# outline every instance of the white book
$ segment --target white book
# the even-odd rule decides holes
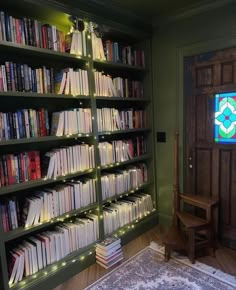
[[[34,247],[36,247],[37,258],[38,264],[38,268],[39,270],[43,268],[42,250],[42,248],[41,241],[34,237],[29,237],[28,239],[33,243]]]
[[[54,172],[55,168],[55,153],[53,152],[48,152],[44,155],[50,158],[48,167],[47,174],[46,178],[48,179],[53,177]]]
[[[82,32],[82,37],[83,51],[83,55],[86,56],[87,56],[87,45],[86,40],[87,40],[86,36],[86,32],[84,29]]]
[[[67,80],[67,72],[65,71],[64,70],[63,74],[60,86],[58,93],[59,94],[63,94],[63,93],[65,90],[65,88]]]

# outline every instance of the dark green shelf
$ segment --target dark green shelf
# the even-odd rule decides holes
[[[94,60],[93,63],[95,68],[105,68],[118,69],[128,71],[132,71],[145,72],[148,71],[144,68],[139,66],[127,65],[129,64],[116,63],[108,61]]]
[[[22,281],[17,283],[9,289],[16,290],[25,289],[23,290],[35,289],[39,290],[44,289],[52,289],[69,278],[83,269],[95,263],[95,245],[101,240],[97,240],[97,241],[89,245],[78,251],[72,253],[63,259],[53,264],[46,267],[35,274],[25,278]],[[158,215],[156,210],[145,217],[136,221],[134,221],[118,229],[112,234],[109,235],[119,236],[121,239],[122,246],[126,243],[132,238],[139,236],[152,227],[157,224],[158,220]],[[49,277],[50,281],[47,281]]]
[[[42,100],[46,98],[63,99],[71,99],[86,100],[90,100],[90,96],[74,96],[70,95],[52,94],[39,93],[31,92],[14,92],[10,91],[8,92],[0,92],[0,97],[15,97],[34,98],[41,98]]]
[[[95,97],[95,98],[97,102],[105,101],[114,102],[112,101],[117,102],[133,102],[131,103],[140,102],[147,102],[147,103],[151,101],[149,98],[135,98],[127,97],[129,98],[125,97],[110,97],[102,96],[99,96]]]
[[[99,136],[108,135],[124,134],[135,133],[144,132],[148,132],[152,130],[150,129],[143,128],[139,128],[137,129],[131,129],[123,130],[109,131],[99,132],[98,134]]]
[[[84,138],[90,138],[95,136],[92,134],[83,134],[77,133],[79,134],[75,134],[66,136],[49,136],[33,138],[28,138],[16,139],[6,140],[0,141],[0,146],[14,145],[31,143],[44,142],[56,141],[63,140],[71,139]]]
[[[147,214],[141,218],[136,219],[129,223],[119,228],[112,233],[105,235],[107,236],[114,235],[116,237],[121,237],[126,233],[127,235],[127,231],[129,231],[133,230],[138,224],[139,226],[146,223],[147,219],[151,219],[156,216],[157,218],[157,212],[155,208],[153,211]]]
[[[95,169],[90,169],[84,171],[66,175],[64,176],[60,176],[55,179],[46,179],[42,178],[37,180],[32,180],[30,181],[3,187],[0,188],[0,196],[3,195],[16,192],[19,191],[36,187],[46,185],[55,183],[59,181],[63,181],[69,179],[78,177],[91,173],[95,172]]]
[[[60,281],[61,275],[63,278],[63,273],[65,270],[69,272],[68,267],[73,268],[72,272],[76,271],[75,273],[79,272],[78,271],[77,267],[81,266],[81,262],[85,262],[84,260],[88,259],[90,256],[93,257],[92,262],[95,262],[95,247],[98,240],[90,244],[77,251],[75,251],[59,261],[49,265],[36,273],[25,278],[20,282],[13,285],[10,289],[33,289],[30,287],[39,287],[36,289],[49,289],[47,282],[48,278],[54,278],[55,280],[54,284],[56,285],[57,277]],[[41,283],[46,283],[43,288]]]
[[[121,198],[125,196],[127,196],[138,191],[143,189],[151,185],[153,183],[151,182],[147,182],[145,183],[144,183],[138,187],[134,188],[130,190],[119,194],[106,199],[107,200],[103,200],[103,204],[114,201],[115,200],[119,198]]]
[[[147,154],[137,157],[131,159],[126,161],[120,162],[115,163],[106,165],[100,167],[102,171],[103,170],[104,170],[116,168],[121,166],[130,164],[145,160],[149,159],[150,157],[151,159],[151,155],[150,154]]]
[[[80,62],[84,62],[88,61],[88,58],[73,54],[66,53],[54,51],[49,49],[44,48],[40,48],[28,45],[24,45],[6,41],[0,41],[0,51],[3,52],[11,53],[15,53],[20,54],[18,53],[24,54],[27,56],[35,56],[37,57],[42,56],[51,60],[63,61],[70,62],[72,61],[77,63]]]
[[[93,210],[99,206],[97,205],[99,204],[95,203],[82,208],[70,211],[70,212],[65,213],[62,215],[55,217],[49,221],[41,223],[41,224],[29,227],[28,228],[20,227],[16,229],[12,230],[8,232],[4,232],[4,234],[0,239],[6,242],[28,234],[33,233],[36,231],[44,229],[50,225],[56,224],[56,223],[65,221],[63,220],[66,219],[67,219],[77,215],[83,212]]]

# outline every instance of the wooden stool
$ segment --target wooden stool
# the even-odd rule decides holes
[[[186,251],[187,240],[186,239],[182,231],[176,226],[171,226],[168,230],[164,238],[164,241],[163,241],[165,248],[164,259],[166,262],[170,259],[171,253],[172,250],[176,250],[178,251],[182,250]]]

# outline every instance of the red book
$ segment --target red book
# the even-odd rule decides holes
[[[18,19],[14,19],[15,23],[16,33],[16,42],[19,44],[21,44],[21,38],[20,27],[21,23],[20,25],[20,20]]]
[[[6,155],[7,166],[8,180],[8,184],[10,185],[14,184],[14,181],[12,169],[12,161],[13,155],[11,154],[7,154],[9,155]]]
[[[29,151],[31,152],[27,152],[27,155],[29,159],[29,180],[35,180],[37,178],[36,175],[36,167],[35,156],[35,152],[33,151]]]
[[[42,48],[47,48],[47,30],[45,26],[41,26],[42,36]]]
[[[3,160],[0,160],[0,173],[1,187],[5,186],[5,178],[3,166]]]
[[[41,177],[41,172],[40,159],[40,155],[38,151],[35,151],[35,159],[36,175],[36,179],[40,179]]]

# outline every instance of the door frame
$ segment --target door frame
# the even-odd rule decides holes
[[[185,128],[186,105],[184,98],[184,57],[192,56],[200,54],[208,53],[213,51],[222,50],[227,48],[236,47],[236,37],[235,35],[231,37],[224,37],[211,40],[203,41],[199,42],[189,45],[184,45],[176,48],[177,61],[176,68],[176,85],[177,83],[176,92],[176,110],[177,128],[179,131],[179,167],[180,165],[179,172],[179,177],[180,191],[184,191],[185,179],[185,172],[186,168],[183,166],[187,163],[183,161],[186,154],[185,145],[186,138],[185,140]]]

